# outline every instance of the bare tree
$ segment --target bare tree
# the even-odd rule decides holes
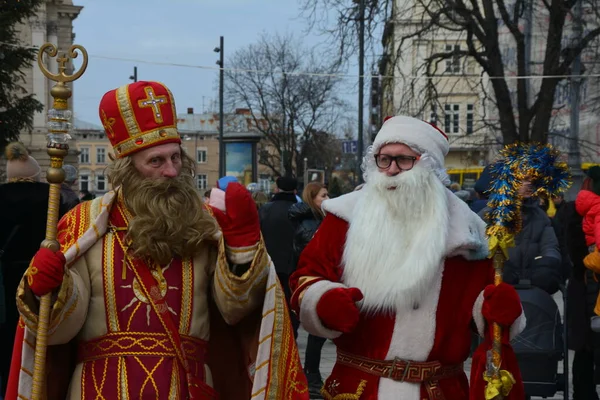
[[[387,49],[382,62],[394,65],[402,62],[402,46],[409,40],[429,41],[456,35],[466,46],[432,52],[411,72],[427,78],[428,85],[423,86],[410,81],[408,85],[420,102],[421,112],[436,101],[435,80],[440,74],[440,63],[457,58],[464,63],[475,62],[483,72],[481,79],[473,79],[473,86],[483,93],[484,100],[496,111],[491,121],[500,132],[503,143],[535,141],[546,142],[551,128],[553,112],[556,112],[555,95],[558,85],[571,73],[572,63],[578,55],[583,55],[584,72],[588,60],[595,62],[600,34],[599,17],[599,0],[416,0],[405,2],[365,0],[367,4],[369,33],[374,31],[371,24],[387,22],[385,37],[400,24],[410,28],[391,49]],[[338,24],[344,19],[355,28],[336,26],[328,29],[339,41],[341,47],[347,50],[351,35],[356,36],[356,18],[352,19],[355,2],[348,0],[304,0],[304,10],[319,10],[328,5],[339,13]],[[531,65],[527,45],[527,27],[533,27],[542,33],[543,51],[536,66]],[[573,9],[578,1],[583,5],[583,33],[580,40],[573,40]],[[506,41],[514,43],[514,54],[506,55]],[[533,81],[521,78],[534,73],[546,77]],[[507,63],[515,59],[514,70],[509,70]]]
[[[323,169],[326,173],[325,179],[328,181],[334,168],[340,163],[342,154],[342,145],[340,139],[329,133],[322,131],[313,131],[308,139],[302,141],[299,154],[299,159],[308,158],[308,165],[309,169]],[[304,174],[303,163],[298,163],[298,176]]]
[[[333,132],[338,118],[344,110],[345,102],[338,97],[336,92],[340,81],[337,75],[339,64],[327,62],[325,58],[314,49],[306,49],[293,36],[274,36],[262,35],[257,43],[236,52],[228,62],[230,69],[226,74],[226,82],[225,93],[231,107],[243,107],[249,109],[253,120],[253,127],[265,136],[259,151],[259,162],[269,167],[276,176],[294,175],[298,164],[300,143],[309,141],[315,131]]]

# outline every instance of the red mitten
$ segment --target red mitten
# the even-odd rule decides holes
[[[344,333],[349,333],[358,325],[360,311],[355,303],[363,299],[363,293],[357,288],[335,288],[324,293],[321,297],[317,304],[316,311],[323,325],[329,329]]]
[[[482,314],[489,324],[493,323],[497,323],[502,326],[508,327],[514,323],[517,318],[522,314],[522,307],[520,299],[517,292],[514,287],[506,283],[501,283],[497,286],[493,285],[488,285],[484,290],[484,299],[482,307]]]
[[[255,245],[260,239],[260,225],[258,213],[255,203],[251,196],[250,192],[238,182],[228,183],[225,194],[225,212],[211,206],[212,210],[221,228],[226,244],[231,247],[247,247]]]
[[[62,252],[54,252],[46,248],[41,248],[34,256],[26,273],[29,287],[36,296],[42,296],[53,291],[61,285],[64,276],[66,260]]]

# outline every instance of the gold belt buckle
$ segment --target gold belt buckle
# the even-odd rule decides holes
[[[410,367],[410,361],[406,361],[406,366],[401,378],[399,380],[394,378],[393,375],[397,367],[398,361],[402,361],[399,357],[395,357],[392,363],[392,365],[387,376],[390,379],[401,382],[405,382],[404,381],[408,373],[408,371]]]

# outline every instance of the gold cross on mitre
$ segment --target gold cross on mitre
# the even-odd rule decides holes
[[[151,86],[146,86],[144,90],[148,98],[137,101],[140,108],[146,108],[151,107],[154,114],[154,118],[156,123],[162,123],[163,121],[161,112],[160,105],[167,104],[167,96],[164,95],[156,96]]]

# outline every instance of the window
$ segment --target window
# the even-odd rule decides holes
[[[197,181],[197,185],[198,189],[204,190],[207,189],[207,175],[205,174],[200,174],[196,176]]]
[[[98,147],[96,150],[96,162],[100,164],[102,164],[106,163],[106,148],[102,147]]]
[[[444,129],[447,134],[459,134],[459,104],[446,104],[444,108],[445,111],[444,116]]]
[[[466,125],[466,134],[471,134],[473,133],[474,125],[473,127],[474,121],[474,105],[472,104],[467,104]]]
[[[79,178],[79,190],[82,191],[89,191],[89,175],[80,175]]]
[[[451,74],[457,74],[461,72],[460,63],[460,57],[457,53],[446,59],[446,68],[445,72]],[[455,53],[460,51],[460,45],[448,45],[448,43],[445,47],[445,52],[448,53],[455,52]]]
[[[206,163],[207,161],[207,150],[205,149],[197,149],[197,163]]]
[[[89,148],[87,147],[82,147],[80,150],[79,160],[80,164],[88,164],[90,163],[89,154]]]
[[[102,192],[106,191],[106,183],[105,176],[103,175],[97,175],[96,178],[96,191],[98,192]]]

